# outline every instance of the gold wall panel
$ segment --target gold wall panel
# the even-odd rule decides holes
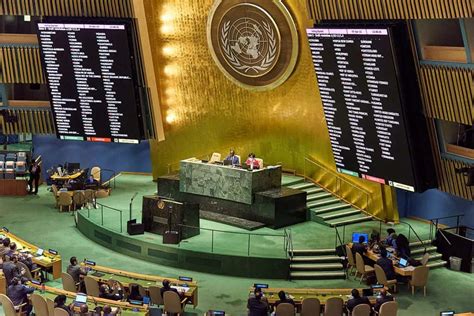
[[[361,208],[366,203],[360,190],[355,190],[354,185],[369,193],[371,198],[369,212],[381,218],[398,219],[395,196],[392,190],[378,184],[336,174],[327,128],[305,31],[313,23],[308,19],[305,1],[291,0],[285,2],[292,12],[298,26],[301,51],[295,71],[285,83],[272,91],[252,92],[239,87],[228,80],[215,64],[208,50],[206,35],[206,21],[213,0],[145,0],[148,26],[153,47],[153,57],[160,95],[162,114],[165,119],[165,142],[151,141],[152,162],[154,178],[177,169],[179,160],[190,157],[207,157],[214,152],[219,152],[225,156],[232,147],[244,160],[250,151],[264,159],[264,164],[282,163],[285,169],[293,169],[299,174],[305,174],[327,186],[332,191],[336,190],[330,181],[340,181],[339,193],[350,202]],[[336,180],[335,176],[346,180]]]
[[[44,16],[74,16],[97,17],[133,17],[133,12],[130,0],[0,0],[0,15],[21,15]]]
[[[438,19],[461,18],[468,18],[474,16],[474,2],[471,0],[307,0],[307,5],[310,15],[313,20],[334,20],[357,19]]]
[[[5,122],[4,118],[0,114],[0,129],[4,131],[4,134],[17,134],[21,133],[42,134],[54,134],[55,132],[53,121],[52,113],[49,109],[45,110],[8,109],[8,115],[17,117],[17,121],[13,123],[9,123]]]
[[[474,69],[455,68],[440,66],[434,66],[422,65],[420,68],[420,81],[421,89],[425,103],[425,107],[427,116],[433,118],[462,123],[468,125],[473,124],[474,118],[474,109],[473,105],[474,95]]]
[[[35,83],[40,84],[45,83],[41,66],[40,53],[38,48],[30,47],[2,47],[0,50],[0,83]]]

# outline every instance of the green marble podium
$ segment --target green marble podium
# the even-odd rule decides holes
[[[247,204],[253,204],[254,193],[282,187],[281,186],[281,179],[282,173],[281,166],[278,166],[251,171],[233,167],[213,164],[203,163],[199,160],[192,158],[180,161],[180,192],[189,193],[232,201]]]

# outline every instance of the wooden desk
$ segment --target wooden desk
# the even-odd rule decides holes
[[[322,306],[324,306],[329,298],[335,297],[339,297],[343,299],[345,305],[346,304],[351,294],[352,288],[327,289],[323,289],[307,288],[308,289],[300,288],[270,288],[266,289],[261,289],[267,299],[269,304],[272,305],[279,299],[278,294],[281,290],[285,291],[294,301],[299,312],[301,307],[302,301],[307,298],[318,298]],[[369,299],[372,305],[376,302],[376,296],[370,296]],[[253,294],[254,289],[253,286],[250,290],[250,294]],[[358,288],[359,292],[360,292],[362,296],[362,288]],[[374,291],[378,291],[375,288]]]
[[[48,251],[44,250],[43,256],[37,257],[32,257],[32,261],[40,267],[45,270],[50,270],[53,276],[53,279],[57,279],[61,277],[62,267],[62,263],[61,256],[52,254]],[[11,242],[15,242],[17,246],[18,252],[27,252],[34,255],[36,252],[40,248],[27,242],[9,232],[2,230],[0,233],[0,235],[10,238]]]
[[[0,195],[7,196],[24,196],[28,194],[27,187],[28,183],[27,179],[17,178],[19,179],[0,179]]]
[[[127,302],[116,301],[89,296],[87,298],[87,304],[89,308],[89,311],[93,310],[96,306],[102,306],[107,305],[121,309],[121,315],[132,316],[145,316],[149,314],[149,310],[148,305],[139,306],[137,305],[133,305]],[[45,286],[45,291],[41,294],[41,287],[42,286],[30,283],[28,285],[36,289],[34,293],[50,299],[54,301],[54,298],[58,295],[66,295],[67,299],[66,305],[69,305],[73,301],[77,294],[72,292],[64,291],[66,290]]]
[[[51,177],[52,180],[55,181],[64,181],[73,180],[79,177],[83,174],[84,170],[81,170],[75,173],[70,175],[61,176],[60,177],[58,173],[54,173]]]
[[[159,276],[155,276],[125,271],[97,265],[94,266],[86,264],[82,261],[81,266],[87,267],[92,270],[87,274],[101,283],[106,283],[112,279],[118,281],[127,289],[130,283],[135,283],[141,285],[147,290],[149,286],[155,285],[161,288],[162,286],[162,281],[166,279],[169,280],[172,285],[177,285],[186,284],[189,289],[185,294],[185,297],[188,298],[188,303],[192,304],[194,308],[198,305],[198,286],[196,282],[187,282],[176,279]],[[99,272],[104,275],[94,277],[93,272]]]
[[[400,274],[398,275],[404,276],[411,277],[412,274],[415,267],[411,266],[410,266],[403,268],[397,267],[395,264],[400,259],[391,253],[391,257],[390,258],[394,264],[394,269],[395,273]],[[372,250],[368,250],[365,256],[375,262],[379,259],[381,258],[380,254],[375,254]],[[348,247],[352,248],[352,243],[348,243]],[[355,261],[355,257],[354,255],[354,259]]]

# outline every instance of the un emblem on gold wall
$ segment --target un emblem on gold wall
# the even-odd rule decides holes
[[[286,81],[293,71],[298,57],[298,34],[291,14],[280,0],[251,0],[243,2],[239,0],[217,0],[212,7],[208,21],[208,42],[212,57],[226,76],[235,83],[245,88],[253,90],[266,90],[274,88]]]

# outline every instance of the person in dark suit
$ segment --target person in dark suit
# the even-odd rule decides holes
[[[21,279],[15,276],[10,284],[7,289],[7,295],[15,306],[22,305],[20,304],[27,303],[27,305],[23,307],[23,310],[28,316],[32,310],[32,305],[30,305],[28,300],[27,295],[34,292],[34,288],[26,286],[27,285],[22,284]]]
[[[406,236],[402,234],[399,234],[396,238],[394,243],[394,247],[396,250],[398,257],[407,259],[411,256],[411,252],[409,244],[409,242]]]
[[[70,258],[70,265],[68,265],[67,270],[66,272],[70,275],[71,275],[75,283],[80,283],[79,287],[80,291],[85,293],[85,287],[83,279],[87,274],[87,270],[81,267],[78,263],[77,258],[74,256]]]
[[[254,291],[254,295],[249,298],[247,303],[248,313],[249,316],[264,316],[268,315],[269,309],[268,301],[264,298],[263,294],[260,288],[256,288]]]
[[[347,310],[349,311],[349,315],[351,315],[352,311],[357,305],[364,304],[371,306],[369,299],[366,297],[361,297],[359,292],[357,289],[353,289],[351,292],[352,297],[347,303]]]
[[[7,284],[7,285],[11,285],[14,279],[17,278],[21,278],[22,273],[21,272],[20,268],[16,265],[18,261],[18,255],[14,255],[10,257],[10,261],[4,262],[3,265],[3,273],[5,277]]]
[[[73,314],[72,310],[74,309],[72,307],[73,303],[71,303],[68,307],[66,304],[67,297],[65,295],[61,294],[61,295],[56,296],[54,300],[54,307],[64,309],[68,314],[72,316]]]
[[[376,299],[376,302],[373,308],[375,310],[373,311],[379,312],[381,305],[386,302],[392,301],[394,300],[393,296],[389,295],[387,295],[387,293],[386,289],[382,288],[380,292],[380,297]]]
[[[368,245],[364,244],[366,240],[365,241],[365,236],[361,235],[359,237],[359,241],[358,243],[354,243],[352,247],[352,251],[354,255],[354,260],[355,258],[355,254],[358,253],[361,255],[364,261],[364,264],[368,265],[371,264],[371,260],[364,255],[367,253],[367,246]]]
[[[9,246],[11,242],[9,238],[7,237],[3,239],[2,242],[0,246],[0,256],[3,257],[8,254],[9,250],[10,252],[10,248]]]
[[[390,260],[387,256],[387,251],[385,248],[381,248],[380,251],[380,259],[377,260],[376,263],[378,265],[382,268],[385,273],[387,280],[392,280],[396,278],[396,274],[394,269],[392,260]]]
[[[171,287],[170,285],[170,281],[166,279],[162,281],[162,288],[160,290],[161,295],[164,299],[164,293],[168,291],[172,291],[178,293],[177,289]]]
[[[229,154],[225,159],[225,160],[230,161],[232,165],[239,165],[240,163],[239,157],[235,155],[235,153],[233,149],[231,149]]]
[[[29,193],[31,194],[33,191],[33,181],[35,189],[34,192],[35,196],[38,192],[38,189],[39,181],[41,174],[41,168],[37,162],[33,161],[29,168],[29,183],[28,181],[29,187]]]
[[[99,297],[102,298],[117,301],[119,301],[123,299],[123,290],[116,281],[111,288],[106,284],[102,284],[99,288]]]
[[[278,293],[279,298],[280,299],[276,301],[274,305],[275,312],[279,304],[284,303],[288,303],[294,306],[295,306],[295,301],[294,303],[293,299],[287,297],[287,295],[283,290]]]

